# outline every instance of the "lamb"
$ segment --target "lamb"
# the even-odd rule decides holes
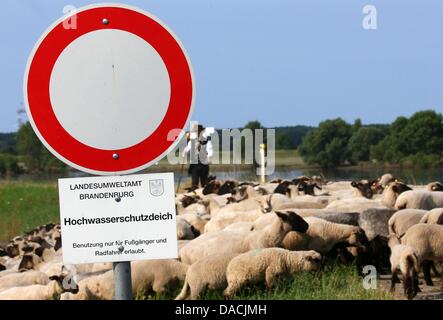
[[[31,270],[21,273],[13,273],[0,278],[0,291],[13,287],[19,287],[32,285],[37,284],[41,285],[45,285],[49,283],[49,277],[45,273],[38,271]]]
[[[146,261],[139,261],[131,262],[132,273],[132,288],[134,297],[140,291],[153,291],[157,293],[165,293],[174,290],[177,286],[179,282],[184,280],[189,266],[182,263],[176,260],[148,260]],[[61,296],[61,300],[89,300],[93,299],[106,300],[113,300],[115,295],[114,286],[114,275],[112,270],[96,276],[87,277],[78,283],[78,293],[74,294],[66,293]]]
[[[226,270],[229,263],[232,259],[238,255],[238,253],[223,255],[216,253],[199,260],[190,266],[187,272],[184,284],[182,290],[175,300],[183,300],[187,298],[194,300],[199,298],[204,291],[208,289],[213,290],[218,290],[226,288],[227,284],[226,275]]]
[[[437,181],[436,182],[432,182],[427,185],[426,186],[426,190],[431,191],[443,191],[443,184]]]
[[[247,285],[259,283],[264,281],[268,289],[272,288],[273,283],[276,278],[280,276],[287,276],[297,272],[308,271],[315,271],[320,268],[322,257],[318,252],[312,251],[299,251],[293,252],[280,248],[269,248],[265,249],[256,249],[240,255],[232,259],[227,268],[226,275],[228,286],[224,292],[225,298],[231,298],[242,288]]]
[[[410,246],[415,249],[419,265],[420,264],[428,261],[439,262],[443,262],[443,226],[434,224],[416,224],[410,228],[402,238],[401,243],[405,245]],[[430,266],[432,265],[428,264],[422,267],[426,282],[429,286],[433,284],[430,274]]]
[[[403,236],[410,227],[420,222],[420,221],[424,216],[427,212],[426,210],[412,209],[404,209],[396,212],[389,220],[388,225],[389,229],[389,233],[393,233],[397,235],[398,238],[402,238]]]
[[[45,285],[37,284],[27,286],[17,287],[13,287],[6,290],[0,292],[0,300],[49,300],[55,298],[64,292],[77,292],[77,289],[64,289],[62,284],[65,276],[53,276],[48,279],[52,280]]]
[[[436,224],[440,224],[438,222],[440,217],[443,217],[443,208],[436,208],[429,211],[424,215],[420,221],[420,223]]]
[[[367,242],[366,236],[361,228],[354,226],[332,223],[316,217],[309,217],[304,220],[308,223],[309,227],[306,233],[302,234],[295,231],[291,231],[283,238],[282,247],[289,250],[314,250],[323,254],[330,252],[336,245],[341,244],[349,246],[364,246]]]
[[[275,219],[273,223],[260,230],[253,230],[249,232],[234,232],[222,230],[210,233],[206,233],[187,244],[180,251],[180,257],[182,262],[190,265],[201,259],[214,253],[218,253],[222,255],[233,253],[243,253],[256,248],[276,247],[280,246],[283,239],[288,232],[292,230],[298,231],[302,233],[306,231],[309,227],[305,220],[293,212],[289,213],[275,212],[278,219]]]
[[[411,190],[403,193],[399,195],[395,203],[395,208],[399,210],[408,208],[409,209],[414,209],[431,210],[431,209],[443,207],[443,192],[439,191],[415,190]]]
[[[401,272],[403,280],[404,293],[408,299],[412,299],[420,290],[418,286],[418,274],[420,270],[415,249],[409,246],[402,245],[395,234],[390,234],[389,237],[388,243],[391,250],[391,255],[390,259],[392,276],[391,279],[391,292],[395,292],[395,284],[400,281],[397,276],[397,269],[399,268]]]

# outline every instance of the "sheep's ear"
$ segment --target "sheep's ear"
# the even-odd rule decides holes
[[[61,282],[62,278],[60,276],[56,275],[53,275],[49,277],[49,280],[52,280],[50,281],[54,280],[60,282]]]
[[[398,186],[396,185],[394,185],[393,184],[392,189],[394,192],[398,192]]]
[[[284,221],[288,221],[289,219],[289,217],[285,214],[281,212],[277,212],[279,211],[275,212],[278,217]]]

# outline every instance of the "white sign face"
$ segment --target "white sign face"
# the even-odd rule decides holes
[[[65,264],[75,264],[177,258],[178,254],[176,228],[176,217],[174,193],[174,179],[172,173],[106,177],[59,179],[59,193],[61,220],[63,253],[63,260]]]

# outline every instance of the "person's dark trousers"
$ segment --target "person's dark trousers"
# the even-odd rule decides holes
[[[190,171],[192,178],[192,186],[198,188],[199,183],[199,181],[202,187],[206,186],[207,182],[208,182],[209,170],[209,165],[201,164],[194,164],[190,166]]]

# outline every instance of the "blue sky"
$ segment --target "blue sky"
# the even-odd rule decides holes
[[[223,127],[238,127],[255,118],[268,127],[299,124],[314,125],[327,118],[341,117],[350,122],[359,116],[365,123],[387,123],[402,115],[408,116],[418,110],[431,108],[443,113],[443,2],[436,0],[395,0],[383,1],[335,0],[271,0],[126,0],[125,2],[147,10],[163,20],[180,38],[189,52],[196,74],[197,96],[194,118],[208,126]],[[63,6],[70,4],[80,7],[92,1],[28,0],[3,0],[0,12],[0,86],[1,90],[0,115],[0,132],[16,131],[17,127],[17,110],[23,100],[22,91],[23,74],[28,56],[35,42],[49,25],[62,15]],[[377,30],[366,30],[362,27],[363,7],[369,3],[377,8]]]

